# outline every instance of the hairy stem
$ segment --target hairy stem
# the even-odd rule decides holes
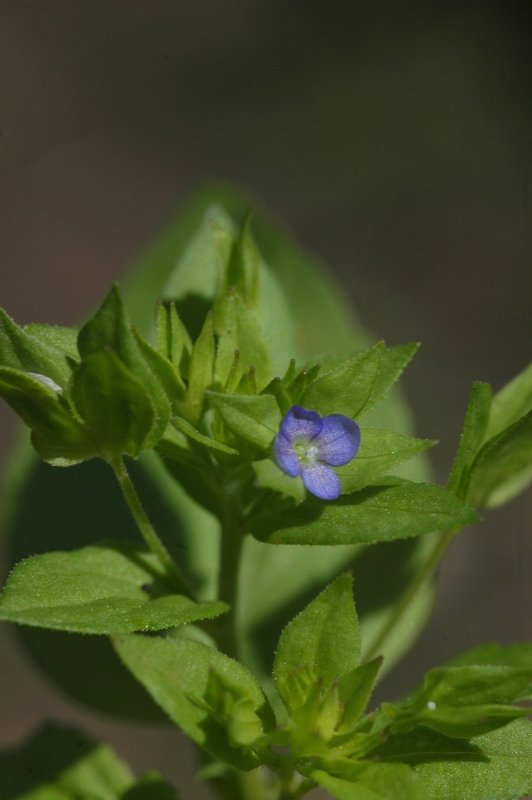
[[[418,592],[432,576],[435,569],[447,550],[452,540],[458,531],[454,529],[441,533],[435,541],[433,547],[428,554],[424,564],[414,577],[404,592],[393,613],[366,655],[368,661],[379,655],[384,645],[404,616]]]
[[[127,504],[136,523],[145,541],[152,553],[156,555],[165,571],[167,579],[171,582],[176,591],[191,597],[192,593],[186,582],[179,572],[178,568],[150,522],[143,507],[140,499],[136,491],[123,459],[115,459],[111,464]]]

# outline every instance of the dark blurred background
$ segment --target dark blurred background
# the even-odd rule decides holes
[[[472,380],[487,380],[497,389],[532,360],[532,46],[532,8],[528,2],[387,2],[247,0],[130,0],[126,2],[15,0],[0,2],[0,302],[17,321],[74,324],[99,301],[113,279],[119,278],[176,204],[205,179],[225,179],[251,191],[325,263],[352,300],[368,329],[391,344],[420,339],[424,347],[402,382],[416,415],[418,435],[442,440],[433,457],[436,479],[444,482],[456,447]],[[425,670],[466,647],[488,640],[532,640],[532,494],[530,490],[456,542],[441,570],[441,591],[430,626],[408,658],[385,683],[388,697],[410,688]],[[91,731],[111,738],[121,754],[142,768],[157,767],[184,786],[194,769],[181,734],[122,726],[70,705],[25,661],[12,634],[3,625],[0,642],[0,746],[14,743],[45,715],[78,721]],[[0,407],[0,444],[3,463],[14,440],[14,415]],[[187,795],[203,800],[209,794],[197,787]]]

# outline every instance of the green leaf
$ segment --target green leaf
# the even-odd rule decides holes
[[[515,667],[523,667],[527,668],[532,672],[532,644],[528,643],[506,646],[502,646],[496,643],[488,643],[464,652],[453,658],[446,666],[485,665],[495,665]],[[527,696],[521,696],[514,698],[518,700],[532,699]]]
[[[120,796],[120,800],[178,800],[178,796],[176,790],[166,782],[162,778],[157,772],[150,772],[143,776],[135,785],[128,789]]]
[[[532,761],[532,723],[526,720],[517,720],[504,727],[468,741],[449,738],[426,728],[419,728],[409,733],[390,737],[387,744],[375,751],[382,760],[401,760],[413,765],[426,788],[430,800],[510,800],[514,798],[522,798],[532,792],[532,773],[529,766]]]
[[[0,598],[0,620],[53,629],[92,634],[127,633],[142,630],[160,630],[215,616],[228,610],[227,604],[217,601],[195,603],[185,596],[173,594],[165,583],[163,573],[155,556],[132,546],[118,543],[110,543],[68,552],[51,552],[28,558],[15,567]]]
[[[461,527],[478,521],[479,517],[475,512],[442,487],[429,484],[406,483],[372,486],[334,501],[326,502],[310,497],[298,506],[288,505],[276,513],[258,518],[251,532],[257,539],[271,543],[292,544],[355,544],[387,541],[425,534],[434,531]]]
[[[97,446],[90,439],[77,420],[74,419],[66,402],[60,393],[49,386],[37,377],[11,368],[0,367],[0,394],[32,430],[32,443],[39,455],[47,461],[57,466],[69,466],[97,455]]]
[[[252,464],[256,477],[256,485],[260,487],[272,489],[288,497],[292,497],[298,503],[302,502],[306,496],[306,492],[301,477],[293,478],[289,476],[277,466],[272,459],[263,459]]]
[[[46,376],[63,388],[67,387],[71,371],[65,354],[70,351],[70,342],[68,350],[59,345],[59,336],[51,335],[49,326],[27,326],[21,329],[0,307],[0,365],[25,372],[36,373]],[[61,336],[61,341],[70,336],[71,329],[62,329],[69,332],[65,337]]]
[[[0,754],[0,800],[12,800],[26,798],[33,800],[76,800],[88,798],[92,800],[115,800],[133,784],[133,776],[129,769],[107,745],[93,741],[75,729],[47,723],[34,734],[22,747]]]
[[[210,405],[218,411],[223,421],[236,437],[266,452],[271,451],[273,440],[278,432],[281,421],[281,415],[277,404],[273,396],[267,395],[248,396],[244,395],[227,395],[209,391],[208,396]]]
[[[371,661],[356,667],[341,677],[338,684],[340,701],[343,707],[343,714],[341,723],[336,730],[336,734],[340,736],[350,731],[364,712],[368,703],[383,660],[382,655]]]
[[[216,379],[222,389],[226,385],[235,356],[235,351],[239,351],[239,366],[238,370],[240,375],[252,366],[254,367],[259,391],[263,389],[271,380],[273,373],[273,365],[269,344],[253,312],[246,307],[240,295],[234,291],[230,291],[221,298],[215,312],[215,331],[219,338],[216,360],[215,371]]]
[[[383,703],[383,710],[393,720],[392,731],[409,730],[420,723],[450,737],[467,738],[480,735],[501,726],[518,717],[527,715],[529,710],[509,705],[517,700],[530,695],[532,691],[532,672],[530,668],[481,665],[434,668],[425,677],[423,689],[414,695],[412,699],[396,706]]]
[[[360,638],[352,591],[352,581],[349,575],[341,575],[286,627],[279,641],[273,672],[276,686],[288,709],[293,710],[292,698],[285,690],[286,683],[291,674],[303,667],[310,665],[315,677],[323,682],[324,691],[337,679],[357,666],[360,658]]]
[[[188,296],[197,297],[212,302],[220,286],[223,270],[230,257],[235,235],[235,226],[225,210],[219,204],[210,204],[208,200],[202,209],[196,212],[196,220],[192,225],[184,240],[186,246],[176,241],[174,247],[173,260],[170,264],[171,271],[163,291],[163,298],[170,300],[180,301]],[[180,219],[179,224],[174,226],[174,238],[178,238],[183,223]]]
[[[336,413],[344,415],[359,420],[364,409],[369,403],[380,367],[384,345],[380,341],[371,349],[361,354],[347,357],[344,361],[329,371],[315,379],[304,392],[299,403],[305,408],[314,410],[323,416]]]
[[[488,423],[490,412],[492,392],[489,384],[477,382],[472,387],[463,429],[458,450],[452,469],[448,484],[448,489],[462,499],[466,500],[470,467],[481,446]]]
[[[507,428],[511,426],[528,413],[532,408],[532,364],[531,364],[495,395],[492,403],[488,425],[484,438],[485,442],[501,433]]]
[[[315,770],[311,772],[311,776],[318,784],[326,789],[339,800],[428,800],[428,796],[423,783],[412,769],[403,764],[396,764],[361,762],[353,762],[349,767],[350,776],[349,780],[333,776],[322,770]]]
[[[174,367],[172,363],[147,342],[135,328],[134,333],[139,348],[147,363],[166,393],[175,414],[181,409],[186,393],[186,388],[184,383],[179,374]]]
[[[228,455],[238,455],[238,451],[231,447],[210,437],[203,435],[186,420],[180,417],[174,417],[172,421],[173,425],[180,431],[187,436],[210,449],[224,453]]]
[[[72,399],[80,415],[86,423],[95,447],[98,447],[102,457],[109,461],[125,453],[135,457],[146,447],[148,436],[151,442],[156,413],[153,404],[141,381],[132,374],[111,349],[96,351],[84,359],[75,372],[71,390]]]
[[[195,741],[214,756],[244,770],[254,769],[260,762],[255,753],[248,747],[236,747],[231,744],[227,729],[209,709],[207,698],[210,676],[213,669],[224,679],[248,692],[254,703],[253,709],[262,721],[265,731],[275,726],[273,714],[262,691],[251,675],[244,667],[213,648],[190,640],[154,638],[133,635],[115,637],[115,648],[126,665],[173,721],[178,725]]]
[[[206,390],[212,386],[214,375],[214,365],[215,349],[212,314],[209,312],[206,318],[199,336],[193,347],[190,362],[188,404],[192,423],[197,423],[202,416]]]
[[[226,728],[229,742],[232,747],[244,747],[252,745],[263,735],[263,724],[256,711],[256,701],[248,687],[243,686],[211,668],[204,699],[206,707],[221,724]]]
[[[300,402],[303,407],[316,410],[322,415],[337,413],[343,414],[358,421],[370,412],[382,401],[417,350],[419,345],[413,344],[387,349],[381,341],[372,348],[356,356],[350,356],[324,374],[320,375],[304,392]]]
[[[77,346],[77,337],[79,332],[78,328],[57,326],[38,323],[32,323],[24,325],[22,330],[42,343],[51,347],[55,348],[63,353],[71,359],[75,361],[79,360],[79,354]]]
[[[347,464],[335,469],[340,479],[343,495],[363,488],[385,473],[390,472],[393,468],[437,443],[432,440],[421,440],[390,431],[373,428],[363,428],[361,432],[361,442],[359,450],[355,458]]]
[[[506,503],[532,482],[532,410],[530,412],[486,443],[478,454],[472,466],[468,498],[473,505],[493,508]]]

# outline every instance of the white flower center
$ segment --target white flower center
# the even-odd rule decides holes
[[[299,442],[294,445],[294,450],[300,461],[304,464],[313,464],[319,459],[319,448],[315,445],[305,442]]]

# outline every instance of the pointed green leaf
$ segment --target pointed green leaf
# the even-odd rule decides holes
[[[391,540],[420,535],[434,531],[461,527],[478,521],[478,515],[444,488],[435,485],[404,482],[372,486],[334,501],[324,502],[309,496],[304,502],[297,506],[287,504],[282,510],[259,518],[255,521],[251,533],[260,540],[272,543],[293,544],[357,544]]]
[[[322,680],[324,689],[328,688],[334,681],[358,665],[360,656],[360,640],[352,590],[352,581],[349,575],[341,575],[285,628],[279,642],[274,664],[274,679],[278,690],[289,710],[293,707],[292,699],[285,691],[286,682],[290,675],[301,668],[310,665],[315,677]]]
[[[173,255],[172,271],[168,278],[163,293],[165,299],[178,301],[188,296],[200,297],[209,301],[213,300],[219,288],[223,269],[230,256],[235,234],[235,227],[231,219],[220,205],[212,203],[200,211],[199,226],[189,232],[183,248],[175,247]]]
[[[218,601],[196,603],[184,596],[171,593],[171,588],[166,585],[161,568],[153,555],[133,547],[117,543],[84,548],[70,552],[52,552],[28,558],[15,567],[0,598],[0,619],[33,626],[90,634],[126,633],[142,630],[160,630],[219,615],[227,610],[227,605]]]
[[[448,484],[448,489],[463,499],[466,499],[470,467],[483,441],[489,418],[492,393],[489,384],[478,382],[473,384],[470,397],[463,429],[458,450],[452,469]]]
[[[488,427],[485,433],[484,441],[487,441],[511,426],[528,413],[532,408],[532,363],[522,371],[522,372],[495,395],[492,403]]]
[[[205,397],[205,391],[212,386],[214,375],[214,364],[215,350],[212,315],[210,311],[206,318],[200,335],[194,345],[190,361],[188,406],[192,422],[198,422],[202,415]]]
[[[380,342],[371,349],[361,354],[347,357],[343,362],[324,374],[320,374],[303,393],[300,400],[301,406],[319,412],[322,416],[338,413],[358,420],[370,399],[379,371],[384,347],[384,343]]]
[[[518,717],[527,715],[530,710],[511,706],[512,703],[532,693],[532,672],[530,668],[484,665],[469,665],[433,669],[426,675],[423,687],[412,699],[398,705],[383,704],[383,710],[393,720],[392,731],[409,730],[418,725],[425,725],[445,735],[457,738],[469,738],[480,735],[501,726]]]
[[[349,767],[349,779],[335,777],[322,770],[315,770],[311,772],[311,776],[318,784],[326,789],[339,800],[429,800],[429,796],[422,782],[412,769],[404,764],[396,764],[361,762],[353,762]]]
[[[114,641],[118,653],[125,664],[174,722],[178,725],[195,741],[214,756],[244,770],[252,769],[259,765],[259,759],[249,747],[234,747],[229,740],[227,729],[209,709],[206,697],[212,668],[224,678],[248,691],[254,702],[254,710],[263,722],[264,730],[271,730],[275,724],[273,713],[262,691],[249,672],[242,666],[215,649],[191,640],[154,638],[133,635],[116,637]]]
[[[79,332],[78,328],[57,326],[38,323],[31,323],[23,326],[23,331],[28,334],[37,339],[42,343],[57,349],[75,361],[79,360],[79,354],[77,346],[77,337]]]
[[[236,437],[266,452],[271,451],[273,440],[278,432],[281,421],[281,415],[275,399],[270,395],[247,396],[243,395],[226,395],[215,392],[208,392],[209,403],[218,411],[223,421]]]
[[[250,233],[250,225],[253,211],[248,210],[240,230],[236,237],[228,263],[227,272],[225,277],[226,291],[231,287],[235,287],[248,307],[253,308],[257,303],[258,286],[259,256],[256,245]]]
[[[363,428],[361,432],[361,442],[359,450],[355,458],[346,465],[336,468],[336,472],[340,479],[343,494],[349,493],[362,488],[400,464],[434,445],[435,441],[417,439],[390,431],[374,428]]]
[[[446,666],[483,665],[493,665],[528,668],[532,672],[532,643],[526,643],[507,646],[502,646],[496,643],[489,643],[477,647],[459,654],[452,659]],[[526,694],[514,698],[518,700],[532,699]]]
[[[84,359],[75,372],[71,390],[71,395],[78,412],[87,425],[92,439],[98,447],[102,457],[109,461],[126,453],[136,458],[141,450],[146,448],[147,440],[153,430],[156,416],[154,406],[142,383],[125,367],[123,363],[112,350],[99,350]]]
[[[51,335],[49,326],[27,326],[21,329],[0,307],[0,365],[21,371],[45,375],[63,388],[67,387],[71,371],[66,358],[66,353],[71,351],[58,346],[59,340],[64,341],[62,334]],[[63,329],[69,332],[66,336],[70,343],[70,329]]]
[[[487,442],[478,454],[472,465],[468,499],[473,505],[493,508],[506,503],[532,482],[532,410],[530,412],[499,434]]]
[[[32,430],[32,443],[40,457],[57,466],[69,466],[98,455],[98,447],[91,440],[78,421],[74,419],[66,402],[58,392],[36,376],[5,367],[0,367],[0,394],[10,405],[13,409]]]
[[[144,392],[147,392],[156,412],[149,438],[146,442],[146,446],[152,447],[164,431],[168,422],[170,411],[169,401],[163,388],[141,352],[135,336],[131,328],[125,307],[117,286],[114,285],[97,311],[80,330],[78,337],[78,348],[83,361],[90,356],[110,348],[122,363],[144,387]]]
[[[236,349],[239,351],[239,370],[241,374],[252,366],[255,367],[255,373],[259,390],[262,390],[271,379],[273,374],[273,365],[269,344],[253,312],[246,307],[240,295],[233,291],[229,291],[219,302],[219,308],[215,312],[215,330],[219,338],[216,360],[215,372],[216,378],[222,388],[226,385],[233,363]]]
[[[218,451],[230,455],[238,455],[238,451],[231,447],[210,437],[203,435],[186,420],[180,417],[174,417],[172,423],[177,429],[187,436],[210,449]]]
[[[133,330],[140,350],[150,368],[164,390],[167,396],[174,413],[182,408],[186,393],[185,385],[171,362],[163,356],[153,347],[146,341],[138,331]]]
[[[341,677],[339,681],[339,698],[344,710],[341,723],[335,732],[340,736],[351,730],[364,712],[369,701],[383,658],[379,656],[371,661],[356,667]]]
[[[303,393],[300,403],[303,407],[318,411],[322,415],[340,413],[359,421],[379,404],[389,391],[418,348],[415,344],[401,346],[388,349],[380,341],[373,348],[358,355],[348,357],[324,374],[320,375]]]

